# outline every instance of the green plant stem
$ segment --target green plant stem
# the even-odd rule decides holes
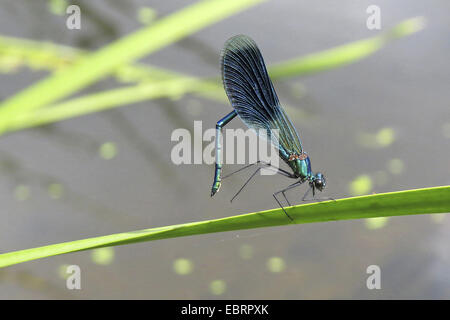
[[[0,107],[0,133],[5,130],[9,118],[15,114],[29,111],[52,103],[82,89],[112,72],[119,66],[133,61],[172,43],[209,25],[263,0],[202,0],[162,19],[150,26],[137,31],[132,34],[118,40],[59,72],[35,84],[4,102]]]
[[[286,208],[293,221],[289,220],[281,209],[275,209],[218,219],[169,226],[121,233],[56,244],[35,248],[0,254],[0,268],[28,261],[57,255],[102,247],[128,244],[140,242],[228,231],[288,225],[367,218],[412,215],[450,212],[450,186],[437,187],[370,195],[302,205]]]
[[[51,106],[44,107],[32,112],[23,112],[9,118],[6,127],[6,131],[14,131],[63,120],[82,115],[122,106],[132,103],[164,97],[179,97],[187,93],[195,93],[203,97],[217,101],[226,102],[226,97],[218,80],[206,79],[198,79],[162,69],[142,65],[142,69],[139,73],[135,66],[130,66],[128,71],[141,79],[146,78],[151,80],[150,75],[162,80],[145,81],[137,86],[115,89],[89,95]],[[293,59],[270,67],[269,72],[274,79],[278,79],[326,70],[351,63],[359,60],[373,53],[382,47],[390,40],[416,32],[422,28],[424,21],[420,18],[411,18],[400,23],[387,32],[368,39],[358,41],[303,57]]]
[[[423,29],[425,23],[423,17],[416,17],[402,21],[391,29],[374,37],[343,45],[314,54],[306,56],[301,59],[294,59],[283,62],[270,68],[270,74],[273,79],[284,78],[294,76],[300,74],[304,75],[347,65],[360,60],[372,54],[385,46],[388,42],[417,32]]]
[[[51,106],[31,112],[20,114],[10,120],[8,124],[8,132],[14,131],[55,122],[71,118],[78,116],[122,106],[126,104],[134,103],[146,100],[167,97],[175,97],[180,96],[188,92],[202,91],[207,83],[193,78],[184,77],[171,80],[161,81],[157,83],[142,84],[137,86],[133,86],[96,93],[67,101],[54,106]]]

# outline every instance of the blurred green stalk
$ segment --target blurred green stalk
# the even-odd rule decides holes
[[[28,112],[24,110],[9,115],[4,122],[4,130],[13,131],[50,123],[90,113],[96,112],[137,102],[164,97],[179,97],[187,93],[195,93],[201,96],[218,101],[227,102],[218,78],[198,79],[174,72],[146,65],[122,65],[115,69],[115,77],[124,78],[128,81],[137,81],[142,83],[135,86],[110,90],[73,99],[62,103]],[[289,60],[269,67],[269,72],[273,79],[283,79],[289,77],[310,74],[343,66],[357,61],[372,54],[383,47],[390,41],[416,32],[423,28],[424,22],[422,17],[405,20],[388,31],[371,38],[354,42],[317,53]],[[51,50],[47,50],[47,57],[61,61],[53,65],[60,66],[72,59],[76,61],[81,60],[78,56],[85,56],[83,52],[71,51],[66,47],[52,46]],[[23,46],[33,46],[30,42],[25,42]],[[0,117],[3,114],[0,108]],[[18,44],[17,39],[13,44]],[[36,51],[36,46],[31,48]]]
[[[0,106],[0,134],[8,129],[8,121],[15,115],[36,109],[54,102],[82,89],[112,72],[119,66],[128,63],[160,49],[207,26],[259,2],[263,0],[202,0],[162,19],[149,26],[124,37],[78,61],[74,65],[64,69],[33,85],[3,102]]]

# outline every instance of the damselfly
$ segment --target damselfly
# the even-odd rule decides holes
[[[230,102],[234,110],[216,123],[216,159],[214,180],[211,191],[211,197],[218,192],[223,179],[231,175],[256,165],[258,169],[254,172],[233,198],[237,196],[254,176],[264,167],[270,167],[280,174],[297,181],[282,190],[275,192],[273,196],[286,215],[291,219],[277,197],[281,192],[289,206],[290,204],[284,192],[308,182],[309,187],[302,199],[304,200],[311,189],[314,197],[316,189],[322,191],[326,184],[324,174],[312,172],[310,159],[303,149],[297,132],[290,119],[281,106],[268,73],[261,53],[255,42],[246,35],[238,35],[231,38],[226,42],[221,55],[221,66],[223,85]],[[278,149],[279,157],[291,168],[292,172],[273,167],[270,163],[256,162],[238,170],[222,178],[221,145],[222,128],[237,116],[249,127],[257,132],[266,132],[265,137]]]

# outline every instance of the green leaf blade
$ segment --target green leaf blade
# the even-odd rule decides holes
[[[370,38],[343,45],[311,55],[286,61],[270,68],[269,73],[273,79],[285,78],[293,76],[312,74],[322,71],[344,66],[358,61],[376,52],[386,45],[389,41],[410,35],[419,31],[424,27],[424,20],[421,16],[403,21],[387,32],[378,35]]]
[[[188,236],[212,233],[258,228],[310,223],[381,217],[385,217],[450,212],[450,186],[437,187],[370,195],[302,205],[287,208],[289,215],[295,220],[290,222],[281,209],[275,209],[259,212],[211,220],[176,225],[115,234],[74,241],[0,254],[0,268],[24,262],[52,256],[107,246],[112,246]]]
[[[114,71],[118,66],[126,64],[155,51],[199,30],[204,27],[257,3],[263,0],[203,0],[189,6],[169,16],[150,26],[137,31],[81,59],[72,66],[62,70],[20,92],[0,105],[0,133],[4,131],[9,117],[15,114],[36,109],[54,102],[82,89]]]

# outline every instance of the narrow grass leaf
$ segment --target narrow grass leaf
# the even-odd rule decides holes
[[[172,43],[207,26],[263,0],[203,0],[164,18],[148,27],[144,28],[118,40],[81,60],[70,67],[66,68],[20,92],[0,105],[0,134],[7,126],[7,121],[13,115],[38,108],[54,102],[78,91],[98,80],[110,73],[119,66],[133,61]]]
[[[7,119],[7,131],[13,131],[38,126],[116,107],[120,107],[132,103],[164,97],[170,97],[179,96],[188,93],[194,93],[206,98],[223,102],[228,101],[217,78],[197,79],[175,72],[147,65],[126,65],[118,68],[115,72],[117,77],[128,77],[128,81],[144,82],[136,86],[110,90],[77,98],[58,104],[39,109],[33,112],[18,112]],[[371,54],[380,49],[390,40],[409,35],[420,30],[424,24],[422,18],[411,18],[400,23],[390,30],[377,36],[330,49],[325,51],[294,59],[269,67],[269,72],[274,79],[279,79],[327,70],[355,62]],[[71,51],[66,47],[60,47],[52,45],[48,50],[43,52],[53,60],[57,60],[59,54],[62,61],[53,65],[60,65],[71,58],[76,59],[77,55],[86,55],[80,51]],[[13,46],[19,46],[19,52],[28,48],[34,52],[38,46],[29,41],[0,37],[0,48],[11,42]]]
[[[355,62],[372,54],[382,48],[389,42],[395,39],[410,35],[423,29],[424,25],[424,20],[421,16],[403,21],[388,31],[380,34],[374,37],[336,47],[322,52],[295,59],[289,60],[274,66],[269,70],[270,74],[273,79],[285,78],[294,76],[310,74],[343,66]]]
[[[56,244],[24,250],[0,254],[0,268],[24,262],[62,254],[103,247],[122,245],[141,242],[228,231],[299,224],[321,222],[356,219],[438,213],[445,213],[450,212],[450,186],[435,187],[371,195],[301,205],[287,208],[289,214],[295,221],[289,220],[281,209],[275,209],[224,218],[135,231],[121,233]]]

